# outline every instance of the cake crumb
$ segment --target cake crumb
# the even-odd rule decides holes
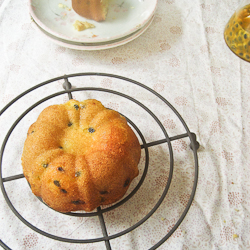
[[[233,239],[235,239],[239,237],[237,234],[233,234]]]
[[[59,3],[58,6],[60,8],[65,9],[69,11],[71,11],[71,7],[70,9],[68,6],[61,3]]]
[[[161,220],[164,221],[166,219],[162,217]]]
[[[76,20],[73,25],[76,30],[78,31],[82,31],[86,29],[93,28],[96,26],[92,24],[87,22],[81,22],[83,21]]]

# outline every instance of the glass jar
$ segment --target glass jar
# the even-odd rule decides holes
[[[243,0],[238,8],[230,19],[226,26],[224,33],[224,36],[226,43],[231,50],[238,56],[243,59],[250,62],[250,0]]]

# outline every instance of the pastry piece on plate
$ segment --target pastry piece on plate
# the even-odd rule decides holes
[[[108,6],[109,0],[72,0],[72,7],[76,13],[85,18],[97,21],[104,21],[106,18],[108,10]]]

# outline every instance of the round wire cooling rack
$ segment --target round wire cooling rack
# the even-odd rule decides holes
[[[44,236],[59,241],[71,243],[88,243],[105,242],[106,249],[111,249],[110,240],[117,238],[134,230],[140,226],[152,216],[162,203],[168,192],[172,180],[174,164],[173,156],[172,141],[187,137],[190,139],[190,146],[193,152],[194,162],[194,179],[191,194],[187,204],[183,212],[180,217],[171,229],[160,241],[149,249],[156,249],[166,241],[176,230],[184,219],[191,205],[195,195],[198,179],[198,160],[197,151],[199,147],[199,144],[196,140],[196,135],[190,132],[184,120],[174,107],[164,98],[160,94],[139,82],[128,78],[111,74],[86,72],[88,73],[82,73],[66,75],[51,79],[41,83],[27,90],[18,96],[5,106],[0,112],[0,116],[13,104],[18,100],[34,90],[59,80],[64,80],[63,86],[64,90],[48,96],[40,100],[31,106],[24,112],[19,117],[10,128],[3,142],[0,153],[0,172],[1,170],[0,181],[1,189],[4,197],[9,207],[12,211],[25,225]],[[66,216],[88,217],[97,216],[99,220],[102,231],[103,237],[88,239],[75,239],[60,237],[43,231],[24,219],[11,202],[5,188],[4,183],[22,178],[24,178],[24,174],[19,174],[3,178],[2,175],[2,165],[5,147],[12,132],[20,121],[32,110],[36,108],[40,104],[52,98],[65,94],[67,94],[69,99],[72,99],[72,92],[78,92],[81,91],[94,91],[108,93],[126,98],[142,108],[154,119],[164,134],[165,138],[163,139],[147,143],[142,133],[136,125],[127,116],[126,118],[128,122],[135,130],[138,134],[142,142],[141,148],[145,153],[145,166],[140,180],[136,186],[129,195],[124,198],[117,203],[106,208],[98,207],[96,212],[84,213],[65,213]],[[159,199],[154,206],[152,210],[139,221],[127,229],[115,234],[111,235],[108,234],[103,214],[117,208],[129,200],[139,189],[143,183],[147,174],[149,162],[149,157],[148,148],[154,146],[159,145],[167,142],[169,151],[170,165],[170,169],[167,183]],[[134,98],[123,93],[108,89],[91,87],[79,88],[73,88],[69,80],[71,77],[98,76],[115,78],[138,86],[150,92],[166,104],[175,114],[181,122],[185,129],[186,133],[170,137],[160,121],[150,109]],[[5,250],[10,248],[0,240],[0,244]]]

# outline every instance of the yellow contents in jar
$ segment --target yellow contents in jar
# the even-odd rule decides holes
[[[230,19],[225,29],[224,36],[226,42],[228,46],[236,55],[245,60],[250,62],[250,5],[247,5],[236,12]]]

